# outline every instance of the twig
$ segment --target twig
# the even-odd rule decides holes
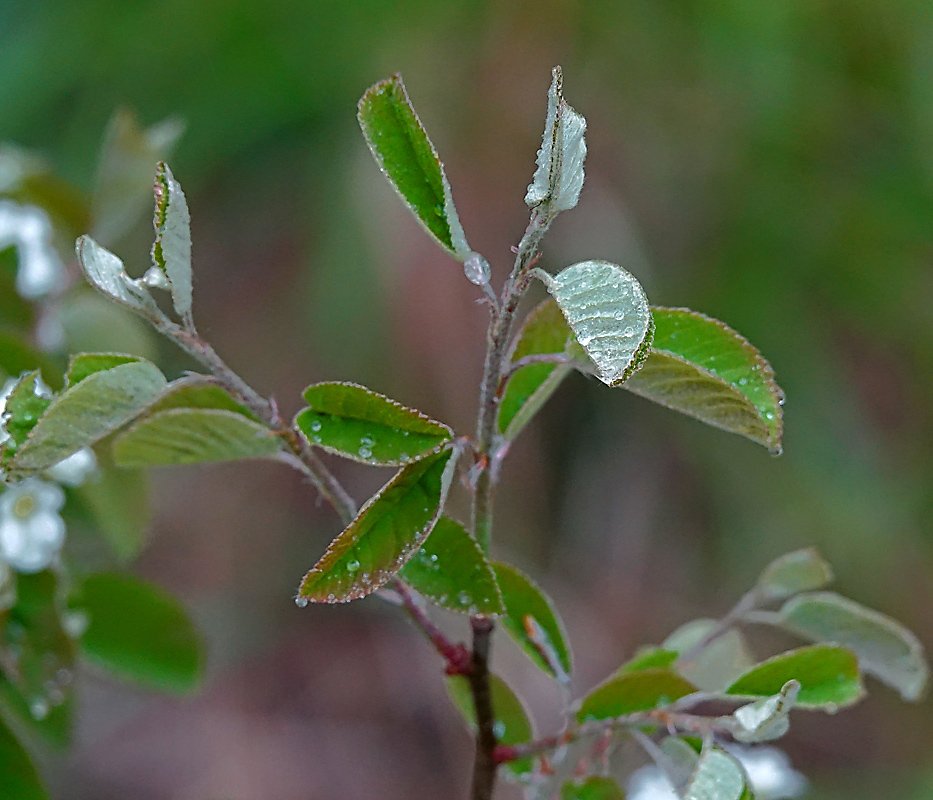
[[[537,354],[529,354],[509,363],[506,368],[507,375],[510,376],[519,370],[526,366],[545,363],[556,364],[572,364],[576,363],[576,359],[565,353],[541,353]]]
[[[464,644],[452,642],[429,618],[422,607],[418,603],[410,588],[401,580],[395,579],[388,585],[399,597],[403,606],[416,626],[424,633],[434,646],[437,651],[447,662],[446,675],[469,675],[473,667],[471,653]]]

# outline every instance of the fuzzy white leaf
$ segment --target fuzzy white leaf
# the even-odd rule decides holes
[[[100,245],[89,236],[83,235],[76,241],[76,252],[79,263],[88,281],[98,290],[113,300],[145,316],[161,315],[161,313],[147,290],[140,282],[130,278],[125,271],[123,263],[119,257]]]

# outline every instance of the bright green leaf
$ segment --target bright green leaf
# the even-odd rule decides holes
[[[444,249],[462,261],[471,255],[453,201],[442,163],[410,101],[400,75],[395,75],[374,85],[364,94],[359,103],[358,116],[364,136],[375,159],[386,177],[424,228]]]
[[[190,216],[185,196],[167,164],[160,162],[157,167],[155,181],[155,205],[154,224],[156,236],[152,251],[153,266],[167,279],[175,311],[184,320],[190,323],[192,304],[192,278]]]
[[[652,316],[645,293],[635,277],[619,266],[603,261],[584,261],[566,268],[555,276],[536,269],[535,273],[545,284],[566,318],[580,347],[595,364],[597,376],[609,386],[618,386],[628,379],[641,365],[648,353],[652,338]]]
[[[560,796],[561,800],[625,800],[625,794],[616,781],[610,778],[599,776],[591,776],[581,780],[568,782],[563,785]]]
[[[661,669],[669,667],[675,662],[679,654],[678,651],[648,646],[640,649],[633,658],[626,662],[617,670],[616,675],[650,669]]]
[[[0,796],[12,800],[48,800],[49,796],[29,755],[4,723],[0,720]]]
[[[128,363],[140,361],[138,357],[130,355],[117,353],[83,353],[72,356],[70,360],[65,380],[67,389],[74,386],[93,373],[104,371]]]
[[[456,611],[474,614],[501,614],[504,609],[494,573],[484,554],[470,534],[457,522],[447,517],[441,517],[430,535],[421,547],[401,570],[400,577],[414,589],[437,604]]]
[[[572,658],[565,631],[552,602],[538,586],[525,574],[513,566],[497,561],[493,565],[506,613],[501,619],[504,629],[541,669],[562,681],[567,681],[572,668]]]
[[[539,363],[524,366],[511,375],[499,408],[498,423],[500,432],[508,439],[514,439],[537,412],[548,400],[572,368],[570,364]],[[556,302],[552,299],[548,299],[537,306],[524,321],[510,360],[513,364],[528,355],[565,353],[573,339],[573,334]]]
[[[51,397],[38,393],[41,379],[38,370],[23,375],[12,388],[2,412],[4,428],[17,448],[23,444],[51,403]]]
[[[697,767],[687,787],[683,800],[741,800],[746,788],[744,770],[734,757],[717,748],[709,748],[701,754]]]
[[[796,680],[801,684],[797,704],[800,708],[815,708],[833,712],[839,708],[850,705],[860,700],[864,693],[858,666],[858,661],[854,653],[841,647],[822,644],[791,650],[759,664],[740,677],[726,690],[726,694],[753,697],[769,697],[780,693],[789,681]]]
[[[323,383],[310,386],[303,394],[310,407],[296,415],[295,423],[312,444],[333,453],[365,463],[377,465],[404,465],[424,457],[449,442],[453,434],[450,428],[365,387],[349,383]]]
[[[490,684],[492,703],[495,720],[494,730],[499,743],[508,746],[526,743],[534,738],[534,729],[529,715],[522,702],[504,680],[493,673],[490,677]],[[476,721],[474,702],[468,678],[461,676],[449,676],[447,680],[447,688],[452,701],[471,727],[475,728]],[[517,774],[521,774],[530,771],[533,765],[533,759],[529,758],[507,763],[508,768]]]
[[[175,408],[145,416],[116,437],[113,444],[114,461],[120,466],[127,467],[158,466],[228,461],[257,458],[275,458],[282,450],[282,441],[268,427],[237,413],[226,410]]]
[[[90,661],[124,679],[159,689],[187,693],[196,689],[202,677],[204,665],[203,647],[200,636],[181,605],[161,588],[132,576],[109,573],[98,573],[86,578],[80,589],[76,605],[88,615],[89,625],[80,642],[81,650]]]
[[[723,323],[688,309],[652,308],[655,329],[651,351],[642,368],[625,386],[635,393],[716,427],[745,436],[777,453],[781,450],[783,393],[775,381],[772,367],[746,339]]]
[[[310,602],[346,602],[363,597],[379,589],[395,575],[424,543],[435,526],[442,512],[459,452],[455,450],[446,450],[404,467],[368,502],[353,521],[330,545],[324,555],[302,580],[297,600],[300,605]]]
[[[10,466],[13,470],[25,472],[44,470],[84,447],[91,445],[135,417],[163,392],[168,383],[160,372],[152,363],[140,361],[120,365],[108,370],[91,374],[79,383],[68,389],[55,399],[33,429],[27,440],[17,451]]]
[[[654,668],[616,675],[603,683],[585,697],[577,716],[579,722],[597,719],[607,719],[668,706],[680,698],[698,691],[697,687],[669,669]]]
[[[676,664],[675,670],[704,691],[722,691],[755,664],[742,632],[733,628],[716,638],[687,662],[682,660]],[[683,654],[688,653],[721,624],[715,619],[698,619],[685,624],[672,633],[663,643],[663,647]]]
[[[929,669],[921,643],[913,633],[896,621],[885,615],[832,592],[820,592],[800,595],[787,601],[779,612],[781,626],[791,632],[809,640],[837,644],[850,649],[858,658],[860,668],[899,692],[905,700],[916,701],[923,695],[929,675]]]

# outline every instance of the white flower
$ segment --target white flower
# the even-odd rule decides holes
[[[9,488],[0,498],[0,557],[20,573],[35,573],[49,567],[58,556],[65,539],[65,525],[59,513],[65,501],[64,491],[58,485],[35,478],[28,478]]]
[[[52,226],[46,213],[38,207],[21,205],[8,200],[0,200],[0,250],[13,245],[17,248],[19,263],[15,284],[16,290],[22,297],[31,300],[38,299],[62,285],[66,276],[64,267],[52,244]]]
[[[60,484],[73,488],[82,484],[88,476],[97,469],[97,460],[93,450],[89,447],[85,447],[46,470],[46,476]]]

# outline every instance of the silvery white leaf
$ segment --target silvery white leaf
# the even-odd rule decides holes
[[[733,736],[738,741],[746,743],[756,743],[777,739],[786,734],[789,728],[788,716],[795,703],[800,690],[800,683],[794,679],[786,683],[779,694],[742,706],[735,711],[732,718]]]
[[[145,287],[138,281],[131,279],[125,271],[123,263],[116,255],[101,246],[87,235],[83,235],[76,241],[76,252],[79,263],[88,281],[102,293],[119,303],[145,316],[162,315]]]
[[[156,176],[156,207],[154,223],[156,231],[156,241],[153,247],[153,265],[163,270],[170,284],[174,308],[182,319],[190,319],[192,303],[192,282],[190,216],[184,193],[167,165],[163,163],[159,167]]]

